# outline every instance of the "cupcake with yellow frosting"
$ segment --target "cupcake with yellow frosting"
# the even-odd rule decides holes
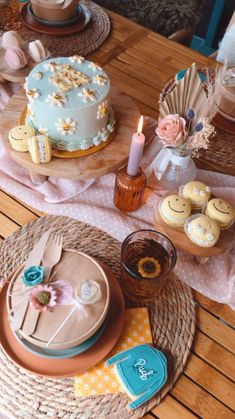
[[[161,200],[158,207],[160,215],[164,222],[172,226],[180,227],[183,226],[186,220],[191,214],[191,205],[188,199],[184,198],[185,197],[178,195],[174,194],[166,197]]]
[[[181,190],[181,194],[190,201],[193,210],[194,209],[200,209],[209,201],[210,197],[210,189],[208,186],[201,182],[197,181],[191,181],[184,185]]]
[[[217,222],[221,228],[226,228],[230,226],[234,221],[234,211],[232,207],[228,202],[223,199],[219,198],[215,198],[211,200],[210,200],[207,205],[205,210],[205,214],[209,216],[211,218],[217,221]]]
[[[189,218],[184,228],[186,234],[192,242],[196,244],[201,247],[213,247],[219,239],[220,234],[220,230],[219,226],[217,222],[206,215],[201,214],[197,214]]]

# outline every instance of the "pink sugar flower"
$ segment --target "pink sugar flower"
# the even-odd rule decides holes
[[[31,306],[40,312],[51,311],[52,311],[52,308],[57,305],[57,295],[56,291],[53,287],[46,284],[40,284],[32,290],[29,296],[30,307]]]
[[[177,114],[172,114],[168,115],[159,122],[156,131],[156,133],[166,147],[177,147],[183,144],[185,140],[185,136],[186,132],[185,127],[186,123],[185,119],[181,117]]]

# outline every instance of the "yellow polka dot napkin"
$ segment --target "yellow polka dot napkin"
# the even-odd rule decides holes
[[[114,372],[114,368],[109,368],[105,366],[105,360],[109,358],[117,353],[143,343],[152,343],[151,331],[148,313],[148,308],[133,308],[131,309],[126,309],[125,314],[125,325],[119,341],[108,355],[106,359],[102,361],[95,366],[75,377],[75,394],[80,397],[84,397],[94,395],[122,392],[123,390]]]

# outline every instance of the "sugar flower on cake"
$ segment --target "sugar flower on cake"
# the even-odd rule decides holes
[[[61,93],[53,92],[55,93],[53,93],[47,97],[46,102],[51,104],[53,106],[63,107],[64,105],[67,101],[67,96],[65,94]]]
[[[40,126],[39,125],[39,130],[38,130],[40,134],[47,136],[48,136],[48,129],[44,127]]]
[[[48,64],[48,62],[44,64],[44,68],[51,71],[51,72],[55,72],[57,68],[57,66],[56,62],[52,61],[51,60]]]
[[[57,131],[61,133],[63,135],[73,135],[75,132],[77,128],[77,122],[70,118],[64,119],[59,118],[57,124],[56,122]]]
[[[92,69],[92,71],[101,71],[102,69],[97,63],[91,62],[88,67]]]
[[[69,60],[74,63],[82,64],[85,60],[85,58],[81,56],[77,55],[75,55],[70,57],[69,56]]]
[[[93,77],[93,81],[94,83],[99,85],[102,86],[107,84],[108,82],[107,76],[106,78],[104,75],[100,74],[96,75],[98,76]]]
[[[30,102],[34,101],[34,99],[38,98],[40,94],[38,90],[35,88],[33,88],[28,90],[27,89],[26,94]]]
[[[32,120],[34,118],[35,114],[30,105],[28,103],[27,108],[27,115],[30,120]]]
[[[33,74],[33,78],[35,78],[37,80],[41,80],[43,76],[43,73],[39,71],[40,72],[37,72]]]
[[[82,97],[85,102],[94,101],[96,100],[96,93],[95,91],[91,89],[83,88],[81,93],[80,91],[78,94],[78,96]]]
[[[26,269],[23,273],[23,282],[26,286],[30,286],[32,287],[39,284],[43,282],[45,273],[45,271],[44,267],[40,266],[30,266],[30,267]]]
[[[57,305],[57,295],[55,290],[52,286],[45,284],[41,285],[39,285],[32,290],[29,296],[29,300],[30,306],[41,312],[50,311],[52,311],[52,308]]]
[[[107,100],[105,101],[101,104],[98,107],[97,115],[97,119],[102,119],[106,117],[104,116],[107,116],[109,112],[109,104]]]

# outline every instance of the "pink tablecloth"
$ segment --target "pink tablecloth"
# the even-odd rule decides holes
[[[0,187],[25,203],[46,213],[58,215],[65,215],[96,226],[121,241],[131,232],[143,228],[152,228],[154,208],[160,198],[150,189],[146,190],[145,203],[137,212],[128,214],[118,211],[113,204],[113,191],[115,178],[115,174],[109,174],[97,180],[87,189],[73,198],[69,199],[65,202],[57,203],[62,199],[71,197],[86,186],[84,182],[50,178],[39,186],[35,186],[31,181],[26,170],[11,160],[7,153],[2,142],[0,140]],[[175,270],[179,277],[189,285],[206,296],[219,302],[226,303],[235,308],[235,244],[224,254],[210,259],[208,263],[202,266],[197,264],[192,256],[179,251],[177,264]],[[198,179],[203,181],[212,187],[213,194],[226,198],[235,206],[235,181],[234,177],[199,170],[197,175]],[[143,166],[147,166],[160,149],[160,145],[155,138],[144,156]],[[144,122],[148,132],[154,132],[154,121],[147,117]]]

